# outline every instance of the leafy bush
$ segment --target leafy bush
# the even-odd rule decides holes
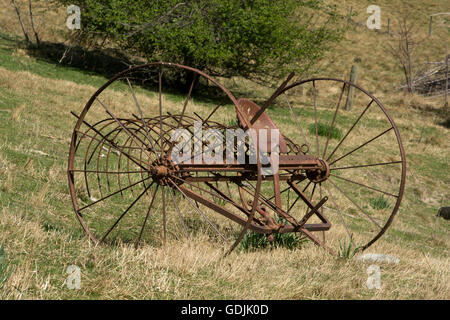
[[[334,8],[327,7],[318,0],[228,0],[193,0],[189,1],[171,0],[53,0],[59,4],[68,5],[75,4],[81,8],[81,29],[79,33],[81,37],[86,38],[114,41],[121,48],[141,55],[152,61],[166,61],[184,64],[201,69],[213,75],[229,77],[238,75],[262,83],[269,84],[286,75],[288,71],[305,72],[319,60],[327,50],[331,42],[339,40],[343,31],[336,27],[337,15]]]

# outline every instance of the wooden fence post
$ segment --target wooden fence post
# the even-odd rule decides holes
[[[345,110],[349,111],[350,110],[352,109],[353,95],[354,87],[350,86],[349,86],[347,98],[345,106]],[[357,75],[358,69],[356,65],[352,65],[350,75],[350,81],[351,83],[356,84],[357,79]]]
[[[445,84],[445,89],[444,94],[445,98],[444,107],[448,107],[448,89],[449,65],[449,58],[448,49],[448,45],[446,45],[446,59],[445,57],[446,69],[445,75],[446,79]]]
[[[432,23],[433,17],[431,14],[430,18],[429,31],[429,36],[433,35],[432,34]]]

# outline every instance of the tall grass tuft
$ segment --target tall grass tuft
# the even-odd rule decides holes
[[[350,259],[357,253],[362,249],[362,246],[356,245],[355,247],[353,240],[353,236],[352,234],[348,242],[345,238],[344,241],[339,241],[339,246],[338,257],[342,259],[348,260]]]
[[[369,202],[369,203],[373,209],[380,210],[387,208],[390,206],[387,200],[382,196],[379,197],[370,199]]]
[[[299,238],[296,234],[292,233],[280,233],[274,234],[274,240],[271,242],[269,242],[266,235],[253,232],[248,232],[244,237],[240,244],[240,250],[247,252],[249,251],[268,248],[276,248],[280,247],[290,249],[288,250],[293,250],[300,247],[301,243],[305,241]]]

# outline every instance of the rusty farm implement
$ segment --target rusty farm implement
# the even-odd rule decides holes
[[[131,68],[112,78],[93,95],[80,113],[71,112],[77,119],[71,141],[68,168],[69,188],[77,218],[92,241],[98,243],[118,241],[158,245],[173,239],[188,241],[199,234],[207,237],[231,252],[249,231],[265,234],[270,242],[278,234],[295,232],[300,238],[306,238],[335,255],[340,244],[347,239],[364,250],[383,235],[398,211],[405,185],[405,155],[397,127],[382,104],[372,95],[355,84],[342,80],[327,78],[318,78],[292,82],[292,75],[266,100],[259,105],[246,98],[237,98],[215,79],[196,69],[176,64],[159,62]],[[344,105],[349,94],[353,96],[353,108],[349,111]]]

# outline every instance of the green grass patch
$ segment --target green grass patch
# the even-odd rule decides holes
[[[248,232],[244,237],[240,244],[240,250],[247,252],[249,251],[268,248],[280,248],[278,247],[286,248],[292,250],[300,247],[301,243],[303,242],[298,236],[293,233],[280,233],[274,234],[274,240],[270,243],[266,235],[253,232]]]
[[[318,122],[317,127],[317,131],[318,135],[326,137],[328,137],[328,136],[330,132],[330,126],[320,122]],[[338,129],[339,128],[333,127],[330,138],[338,140],[342,138],[342,132]],[[308,129],[309,133],[315,136],[316,132],[316,127],[314,123],[308,126]]]
[[[382,196],[379,197],[370,199],[369,201],[370,205],[373,209],[380,210],[387,208],[391,207],[390,206],[387,200]]]

